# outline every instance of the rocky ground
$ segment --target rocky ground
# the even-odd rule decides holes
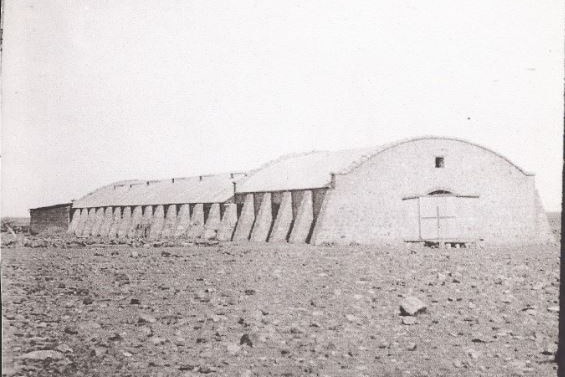
[[[559,250],[557,246],[504,249],[392,249],[369,247],[322,247],[256,244],[223,244],[207,246],[161,247],[98,244],[64,248],[6,248],[2,250],[3,376],[455,376],[554,376],[558,321]]]

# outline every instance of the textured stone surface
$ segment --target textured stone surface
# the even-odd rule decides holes
[[[86,220],[81,233],[81,236],[86,237],[86,236],[90,236],[91,234],[92,229],[96,221],[96,208],[89,208],[87,214]]]
[[[293,221],[292,202],[291,192],[286,191],[282,194],[282,198],[280,206],[278,211],[277,216],[274,222],[273,227],[271,234],[269,238],[269,242],[285,242],[290,234],[291,226]]]
[[[290,237],[289,238],[289,242],[294,243],[303,243],[307,241],[307,238],[310,232],[313,220],[313,210],[312,193],[309,189],[303,192],[303,193],[301,202],[296,215]]]
[[[217,239],[218,232],[221,224],[220,205],[219,203],[213,203],[210,208],[204,229],[203,238],[206,239]]]
[[[66,232],[70,225],[71,208],[70,205],[59,205],[48,207],[38,208],[30,210],[30,230],[32,234],[45,233],[43,232],[58,233],[62,233]]]
[[[190,208],[189,204],[181,204],[177,217],[177,221],[175,233],[175,237],[180,237],[185,235],[190,225]]]
[[[526,174],[507,160],[487,149],[465,142],[439,138],[408,142],[382,152],[344,174],[336,174],[335,179],[335,188],[329,191],[316,225],[314,244],[328,243],[347,244],[351,243],[400,244],[406,239],[418,239],[421,232],[418,211],[422,209],[419,197],[437,190],[444,190],[457,194],[441,205],[439,210],[453,218],[443,229],[453,229],[455,238],[484,239],[484,244],[496,245],[529,244],[552,241],[543,220],[545,216],[536,200],[534,177]],[[446,159],[444,168],[435,168],[435,156],[442,156]]]
[[[162,238],[168,238],[174,236],[176,228],[177,218],[177,207],[175,204],[167,205],[166,212],[165,221],[163,227],[161,235]]]
[[[251,233],[250,240],[256,242],[264,242],[267,240],[269,232],[271,227],[272,221],[271,193],[265,193],[262,197],[259,209],[256,216],[254,225]]]
[[[157,205],[154,212],[153,219],[150,226],[150,239],[156,239],[160,238],[164,226],[165,220],[164,205]]]
[[[75,234],[80,222],[81,209],[71,209],[71,221],[68,228],[67,233],[70,234]]]
[[[2,374],[17,376],[172,376],[201,375],[214,369],[217,376],[463,376],[556,376],[554,355],[558,332],[558,312],[553,311],[559,300],[559,247],[460,249],[420,249],[353,246],[321,247],[288,244],[246,243],[238,245],[133,248],[125,245],[33,249],[27,248],[2,248]],[[398,316],[400,298],[413,295],[427,302],[428,310],[414,318]],[[55,349],[62,356],[20,358],[27,353]],[[452,281],[456,274],[461,273],[460,284]],[[508,295],[515,297],[509,303],[502,302]]]
[[[112,207],[108,207],[104,208],[104,218],[103,218],[101,226],[100,225],[99,235],[103,237],[107,237],[109,235],[110,229],[114,220],[113,211]]]
[[[413,296],[409,296],[404,299],[400,304],[400,313],[403,315],[414,316],[423,312],[426,311],[426,305],[419,299]]]
[[[122,217],[122,211],[121,207],[114,207],[113,210],[113,220],[108,233],[108,237],[110,238],[114,238],[118,236],[119,228],[121,223]]]
[[[88,208],[84,208],[80,210],[80,216],[79,221],[76,228],[75,233],[76,236],[81,236],[83,233],[88,220]]]
[[[140,227],[138,235],[140,237],[149,238],[150,236],[150,230],[153,223],[154,215],[153,217],[154,210],[154,206],[150,205],[148,205],[143,207],[143,216],[140,225]]]
[[[131,223],[128,230],[128,237],[131,238],[135,238],[140,236],[140,226],[142,222],[143,214],[143,210],[142,206],[134,206],[131,218]]]
[[[118,228],[118,236],[119,238],[123,238],[127,237],[129,233],[132,226],[132,207],[128,206],[127,206],[123,208],[122,219]]]
[[[205,221],[204,216],[204,210],[202,202],[194,205],[192,209],[192,213],[190,219],[190,224],[187,233],[188,238],[193,239],[199,237],[203,234]]]
[[[254,199],[253,194],[246,194],[245,199],[243,206],[242,211],[239,217],[233,237],[233,241],[241,241],[248,240],[252,229],[255,218]]]
[[[99,236],[102,225],[104,221],[105,212],[105,208],[103,207],[98,207],[100,208],[96,208],[94,221],[90,232],[90,235],[95,236]]]
[[[224,205],[224,211],[221,222],[220,227],[218,231],[217,239],[221,241],[230,241],[233,235],[237,222],[237,205],[234,203],[229,203]]]

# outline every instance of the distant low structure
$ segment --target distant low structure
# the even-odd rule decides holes
[[[419,243],[435,246],[444,245],[458,247],[479,243],[498,245],[537,244],[554,242],[547,218],[536,189],[534,176],[492,150],[464,140],[444,137],[419,137],[371,148],[326,152],[317,151],[284,156],[248,173],[203,176],[155,181],[124,181],[103,187],[74,202],[68,232],[79,236],[167,238],[182,237],[240,241],[324,244],[370,244],[389,245]]]
[[[30,209],[30,234],[51,233],[62,233],[66,232],[69,226],[71,217],[72,203],[65,203],[60,204]]]

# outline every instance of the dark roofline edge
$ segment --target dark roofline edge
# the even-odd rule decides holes
[[[34,208],[30,208],[29,211],[39,210],[55,208],[69,206],[73,207],[72,206],[73,202],[67,202],[69,203],[54,204],[56,205],[43,206]]]

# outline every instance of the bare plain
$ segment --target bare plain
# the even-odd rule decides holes
[[[323,247],[243,243],[222,243],[210,246],[165,247],[114,245],[93,245],[65,248],[2,248],[3,376],[310,376],[552,376],[556,374],[555,355],[558,329],[559,246],[508,248],[431,249],[427,248]],[[407,296],[420,299],[427,308],[414,316],[402,316],[398,307]],[[555,215],[549,218],[557,234],[560,221]]]

